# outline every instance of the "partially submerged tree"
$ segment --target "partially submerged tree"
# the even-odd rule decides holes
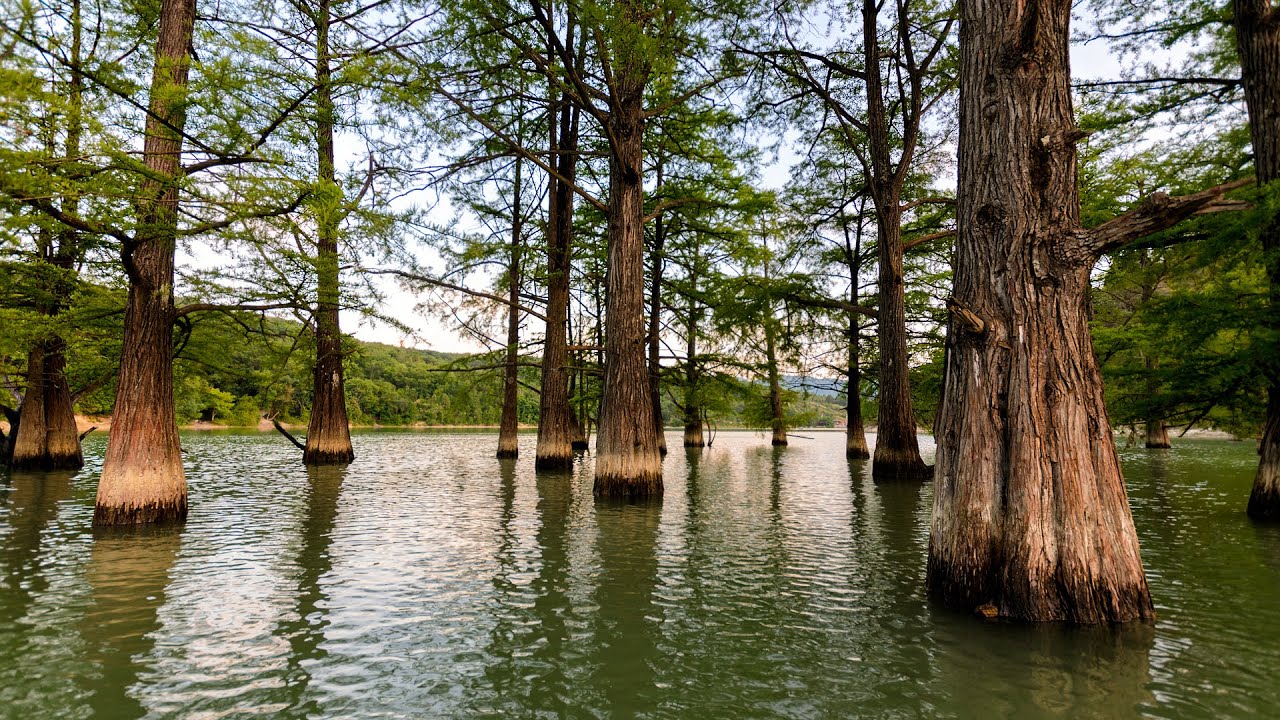
[[[1068,57],[1069,0],[961,0],[961,87],[958,234],[944,397],[941,411],[927,582],[931,594],[947,604],[967,609],[989,605],[1000,616],[1028,620],[1091,623],[1149,620],[1154,615],[1088,329],[1090,273],[1099,256],[1198,213],[1236,207],[1223,201],[1223,192],[1244,185],[1238,182],[1177,198],[1156,194],[1126,213],[1090,230],[1081,228],[1075,142],[1082,139],[1073,114]]]

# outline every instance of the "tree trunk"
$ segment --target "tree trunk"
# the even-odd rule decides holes
[[[1270,0],[1233,0],[1236,33],[1258,182],[1263,185],[1280,181],[1280,8]],[[1267,411],[1259,453],[1260,460],[1248,507],[1250,517],[1260,520],[1280,520],[1280,362],[1274,349],[1265,370],[1269,384]],[[1262,240],[1269,284],[1269,334],[1272,338],[1280,336],[1280,211],[1271,216],[1262,232]]]
[[[686,329],[686,350],[683,446],[687,448],[700,448],[706,445],[703,429],[703,404],[700,385],[701,381],[697,350],[697,334],[701,312],[697,305],[696,300],[690,299],[689,314]],[[691,294],[696,293],[696,275],[690,278],[694,284]]]
[[[667,453],[664,420],[662,416],[661,397],[660,363],[661,355],[661,297],[664,263],[665,228],[662,217],[655,219],[653,252],[651,257],[648,344],[648,362],[650,382],[650,392],[659,452],[664,457]],[[656,167],[656,188],[661,188],[663,181],[663,163],[659,161]]]
[[[172,329],[175,316],[173,290],[182,136],[196,0],[162,0],[155,60],[150,94],[150,112],[146,120],[143,162],[151,174],[140,188],[136,208],[138,223],[134,238],[122,248],[122,261],[131,282],[124,320],[123,349],[109,440],[95,503],[94,525],[122,525],[186,519],[187,493],[175,416],[172,367]]]
[[[74,414],[73,402],[65,373],[65,342],[59,337],[53,336],[33,346],[28,357],[28,386],[20,411],[20,423],[15,434],[11,466],[15,469],[78,469],[84,465]]]
[[[778,364],[776,338],[772,316],[765,319],[766,358],[769,389],[770,414],[771,422],[771,445],[776,446],[784,446],[788,444]]]
[[[865,460],[871,458],[867,444],[861,405],[860,335],[859,318],[850,312],[849,323],[850,346],[847,372],[846,445],[846,458],[852,460]],[[857,300],[856,293],[851,293],[855,305]]]
[[[1069,621],[1082,624],[1150,620],[1154,615],[1089,333],[1089,273],[1098,256],[1085,245],[1080,224],[1075,142],[1079,137],[1072,108],[1068,56],[1069,0],[965,0],[961,1],[961,88],[958,229],[947,369],[940,427],[927,581],[932,596],[964,610],[990,605],[1000,616],[1033,621]]]
[[[547,247],[548,299],[541,382],[539,425],[535,467],[544,470],[559,470],[571,467],[573,460],[573,418],[568,395],[568,359],[567,324],[570,293],[570,276],[573,205],[573,192],[569,184],[576,178],[578,122],[578,111],[565,96],[558,103],[552,100],[549,114],[551,156],[557,163],[557,170],[568,182],[560,182],[553,175],[549,180]],[[567,35],[567,48],[572,46],[573,29],[570,25]]]
[[[897,166],[892,163],[890,152],[890,127],[883,96],[878,37],[878,4],[872,0],[864,0],[863,13],[867,79],[866,88],[872,177],[870,183],[877,217],[879,260],[879,285],[878,330],[880,361],[879,407],[876,444],[872,469],[873,477],[888,479],[927,479],[932,473],[920,457],[909,377],[909,361],[906,332],[900,197],[904,176],[898,171],[912,162],[910,149],[905,150]]]
[[[1162,420],[1157,419],[1145,421],[1145,432],[1146,436],[1145,447],[1149,449],[1171,449],[1166,423]]]
[[[336,182],[333,127],[335,120],[329,46],[330,0],[321,0],[316,8],[317,48],[316,84],[317,110],[318,186],[316,202],[318,235],[316,264],[318,296],[314,319],[316,346],[316,358],[313,377],[313,401],[303,460],[308,465],[345,464],[354,459],[345,400],[342,342],[339,317],[340,297],[338,235],[341,217],[342,191]]]
[[[642,101],[648,71],[641,71],[636,58],[617,59],[616,95],[609,118],[610,142],[610,186],[608,216],[608,274],[606,300],[606,348],[604,388],[597,444],[594,491],[597,496],[634,498],[662,495],[662,460],[659,451],[645,348],[646,338],[644,296],[643,177],[643,145],[644,117]]]
[[[522,185],[522,158],[516,157],[514,171],[511,251],[508,270],[509,294],[506,363],[504,378],[504,394],[497,457],[502,458],[514,458],[518,456],[518,370],[520,312],[518,308],[521,282],[520,257],[522,249],[521,237],[523,224],[521,201]]]

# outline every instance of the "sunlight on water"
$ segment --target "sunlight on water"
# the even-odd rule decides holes
[[[673,433],[663,501],[638,506],[594,501],[589,455],[570,474],[533,473],[533,435],[523,435],[519,462],[492,460],[496,438],[488,433],[363,432],[354,436],[358,461],[348,468],[304,469],[294,448],[269,434],[184,434],[192,513],[186,527],[97,534],[89,529],[103,439],[90,437],[81,474],[0,474],[0,714],[4,717],[519,717],[1261,717],[1273,713],[1280,693],[1280,529],[1254,526],[1242,513],[1256,459],[1253,444],[1186,440],[1171,451],[1124,450],[1122,456],[1159,618],[1155,627],[1078,629],[986,623],[929,605],[923,591],[931,486],[872,483],[866,463],[844,461],[842,434],[816,432],[780,450],[756,433],[722,433],[711,450],[684,451]]]

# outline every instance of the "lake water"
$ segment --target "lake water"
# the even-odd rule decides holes
[[[88,438],[86,470],[76,474],[0,474],[0,715],[7,718],[274,717],[714,718],[963,717],[1274,717],[1280,707],[1280,528],[1254,526],[1243,513],[1256,460],[1253,443],[1179,441],[1173,451],[1124,450],[1124,467],[1159,618],[1156,625],[1118,629],[993,624],[930,605],[922,592],[932,486],[873,483],[867,463],[846,463],[840,433],[809,432],[782,450],[757,433],[720,433],[713,449],[685,452],[673,432],[662,501],[643,505],[601,504],[592,499],[589,455],[571,474],[534,474],[533,435],[523,435],[519,462],[492,459],[497,436],[488,433],[360,432],[354,438],[358,461],[346,469],[305,470],[295,449],[273,434],[183,434],[192,512],[185,527],[95,535],[89,527],[104,438]]]

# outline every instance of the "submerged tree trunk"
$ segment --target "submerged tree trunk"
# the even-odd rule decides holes
[[[615,62],[620,74],[615,80],[615,96],[609,117],[610,145],[610,170],[608,258],[605,377],[596,455],[595,495],[611,497],[636,497],[657,496],[662,494],[662,460],[659,451],[645,348],[646,338],[644,296],[643,178],[644,90],[648,75],[637,57],[622,57]],[[637,7],[624,8],[624,15],[641,12]]]
[[[773,325],[773,317],[765,320],[766,355],[771,425],[771,445],[776,446],[784,446],[788,444],[786,429],[777,354],[776,334]]]
[[[150,175],[140,188],[136,208],[138,224],[134,238],[122,248],[122,261],[131,282],[124,320],[123,349],[109,439],[95,503],[94,525],[122,525],[186,519],[187,493],[175,417],[172,366],[172,329],[175,317],[173,289],[183,130],[196,0],[163,0],[161,4],[155,61],[150,92],[150,111],[146,119],[143,161]]]
[[[701,378],[697,350],[697,334],[701,312],[696,301],[691,298],[686,333],[686,350],[683,446],[687,448],[702,447],[706,445],[703,426],[703,403],[700,384]],[[693,276],[694,289],[696,293],[696,276]]]
[[[522,182],[522,159],[517,156],[515,160],[513,190],[511,251],[508,268],[509,296],[506,361],[504,380],[504,393],[497,457],[502,458],[514,458],[518,456],[518,368],[520,312],[518,308],[520,298],[521,264],[523,218],[521,204]]]
[[[1145,447],[1149,449],[1170,449],[1171,446],[1167,430],[1167,426],[1163,420],[1156,419],[1146,421],[1145,426]]]
[[[330,0],[321,0],[316,10],[317,48],[316,80],[318,171],[319,186],[316,200],[318,233],[316,246],[317,304],[314,317],[316,348],[316,358],[313,377],[313,400],[303,459],[306,465],[345,464],[354,459],[345,400],[342,341],[339,319],[340,296],[338,238],[342,192],[336,181],[333,128],[335,120],[329,44]]]
[[[1270,0],[1233,0],[1234,19],[1258,182],[1263,185],[1280,181],[1280,8]],[[1269,385],[1267,411],[1259,452],[1260,460],[1248,507],[1250,517],[1260,520],[1280,520],[1280,361],[1274,348],[1266,371]],[[1262,241],[1269,282],[1269,333],[1272,338],[1280,336],[1280,211],[1271,216],[1262,232]]]
[[[1035,621],[1116,622],[1151,619],[1154,614],[1102,392],[1102,386],[1089,332],[1089,274],[1097,256],[1086,247],[1080,223],[1075,143],[1080,137],[1073,115],[1068,62],[1069,0],[961,0],[961,90],[958,231],[948,357],[938,451],[927,582],[931,595],[950,605],[968,609],[989,605],[1001,616]]]
[[[557,171],[566,181],[549,176],[547,243],[548,299],[542,365],[539,425],[535,464],[537,469],[552,470],[567,469],[573,465],[573,416],[568,394],[568,358],[567,325],[570,294],[570,276],[573,199],[571,184],[576,176],[578,129],[578,110],[565,96],[558,103],[553,99],[549,113],[551,158],[557,163]],[[572,45],[573,29],[570,25],[567,35],[567,47]]]
[[[871,457],[867,444],[861,404],[861,331],[858,313],[849,312],[848,321],[849,354],[848,359],[846,394],[848,398],[846,412],[846,458],[850,460],[865,460]],[[863,228],[862,213],[860,210],[856,237],[851,239],[848,224],[844,223],[846,261],[850,274],[850,302],[856,306],[860,300],[860,273],[862,261],[862,238]]]
[[[20,420],[13,438],[13,450],[10,462],[13,469],[78,469],[84,465],[74,414],[73,401],[65,373],[65,342],[59,337],[53,336],[34,345],[28,356],[28,386],[19,412]]]

